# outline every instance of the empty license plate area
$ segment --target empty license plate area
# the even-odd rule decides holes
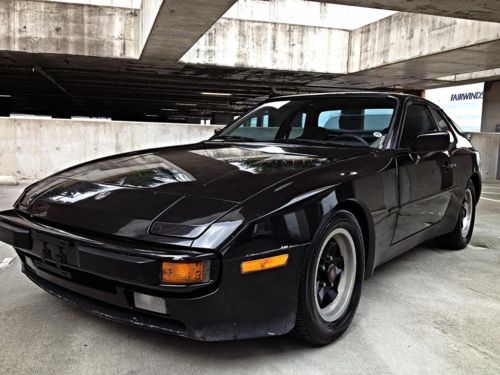
[[[32,232],[33,244],[32,252],[39,257],[40,257],[42,262],[53,262],[59,267],[62,265],[68,265],[78,267],[78,250],[75,243],[70,241],[34,232]]]

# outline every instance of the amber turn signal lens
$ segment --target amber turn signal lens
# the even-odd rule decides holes
[[[189,284],[200,283],[204,281],[205,277],[205,272],[204,261],[198,262],[162,262],[162,283],[167,284]]]
[[[288,260],[289,254],[284,254],[275,256],[247,261],[241,262],[241,273],[244,274],[248,273],[261,271],[265,270],[279,267],[286,266]]]

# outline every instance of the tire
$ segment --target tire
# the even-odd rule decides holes
[[[361,294],[365,268],[365,255],[362,231],[354,215],[347,211],[342,210],[334,213],[319,229],[311,245],[308,258],[301,278],[296,322],[294,330],[295,336],[306,343],[316,346],[321,346],[331,343],[341,336],[351,323],[357,308]]]
[[[456,250],[464,249],[468,244],[472,236],[475,219],[476,207],[476,196],[473,183],[469,180],[467,184],[461,209],[454,229],[449,233],[436,238],[436,242],[439,247],[447,249]],[[468,221],[463,219],[469,215],[470,215]]]

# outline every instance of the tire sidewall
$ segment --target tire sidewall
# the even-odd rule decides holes
[[[354,215],[347,211],[337,211],[330,216],[318,231],[311,245],[311,252],[307,266],[305,277],[304,294],[307,318],[310,322],[315,335],[326,341],[332,341],[345,331],[351,323],[360,300],[361,292],[364,276],[365,264],[364,243],[361,229]],[[356,272],[354,288],[347,309],[341,317],[332,322],[328,322],[323,319],[317,309],[316,302],[315,288],[316,276],[316,263],[321,252],[323,242],[332,231],[338,228],[343,228],[349,232],[353,240],[355,246],[356,260]]]
[[[473,184],[470,180],[467,184],[466,189],[464,192],[464,198],[465,200],[466,190],[470,190],[472,195],[472,216],[469,230],[467,236],[463,237],[462,235],[461,228],[460,223],[461,225],[462,216],[460,213],[459,215],[458,223],[458,227],[460,238],[464,245],[464,247],[468,245],[472,236],[475,221],[476,207],[476,194],[475,189]]]

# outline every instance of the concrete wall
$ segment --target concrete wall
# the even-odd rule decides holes
[[[494,132],[498,131],[496,126],[500,127],[500,81],[485,83],[485,87],[483,101],[483,108],[481,124],[481,132]]]
[[[113,121],[100,121],[43,119],[0,118],[0,176],[13,176],[17,179],[38,179],[62,169],[86,161],[112,154],[147,148],[192,143],[206,139],[214,134],[215,126],[184,124],[127,122]]]
[[[471,133],[471,141],[476,149],[480,152],[481,156],[482,174],[483,179],[500,179],[500,133]]]
[[[49,53],[122,58],[137,58],[139,54],[138,45],[138,10],[132,9],[105,7],[63,3],[17,0],[1,0],[0,5],[0,50],[36,53]]]

